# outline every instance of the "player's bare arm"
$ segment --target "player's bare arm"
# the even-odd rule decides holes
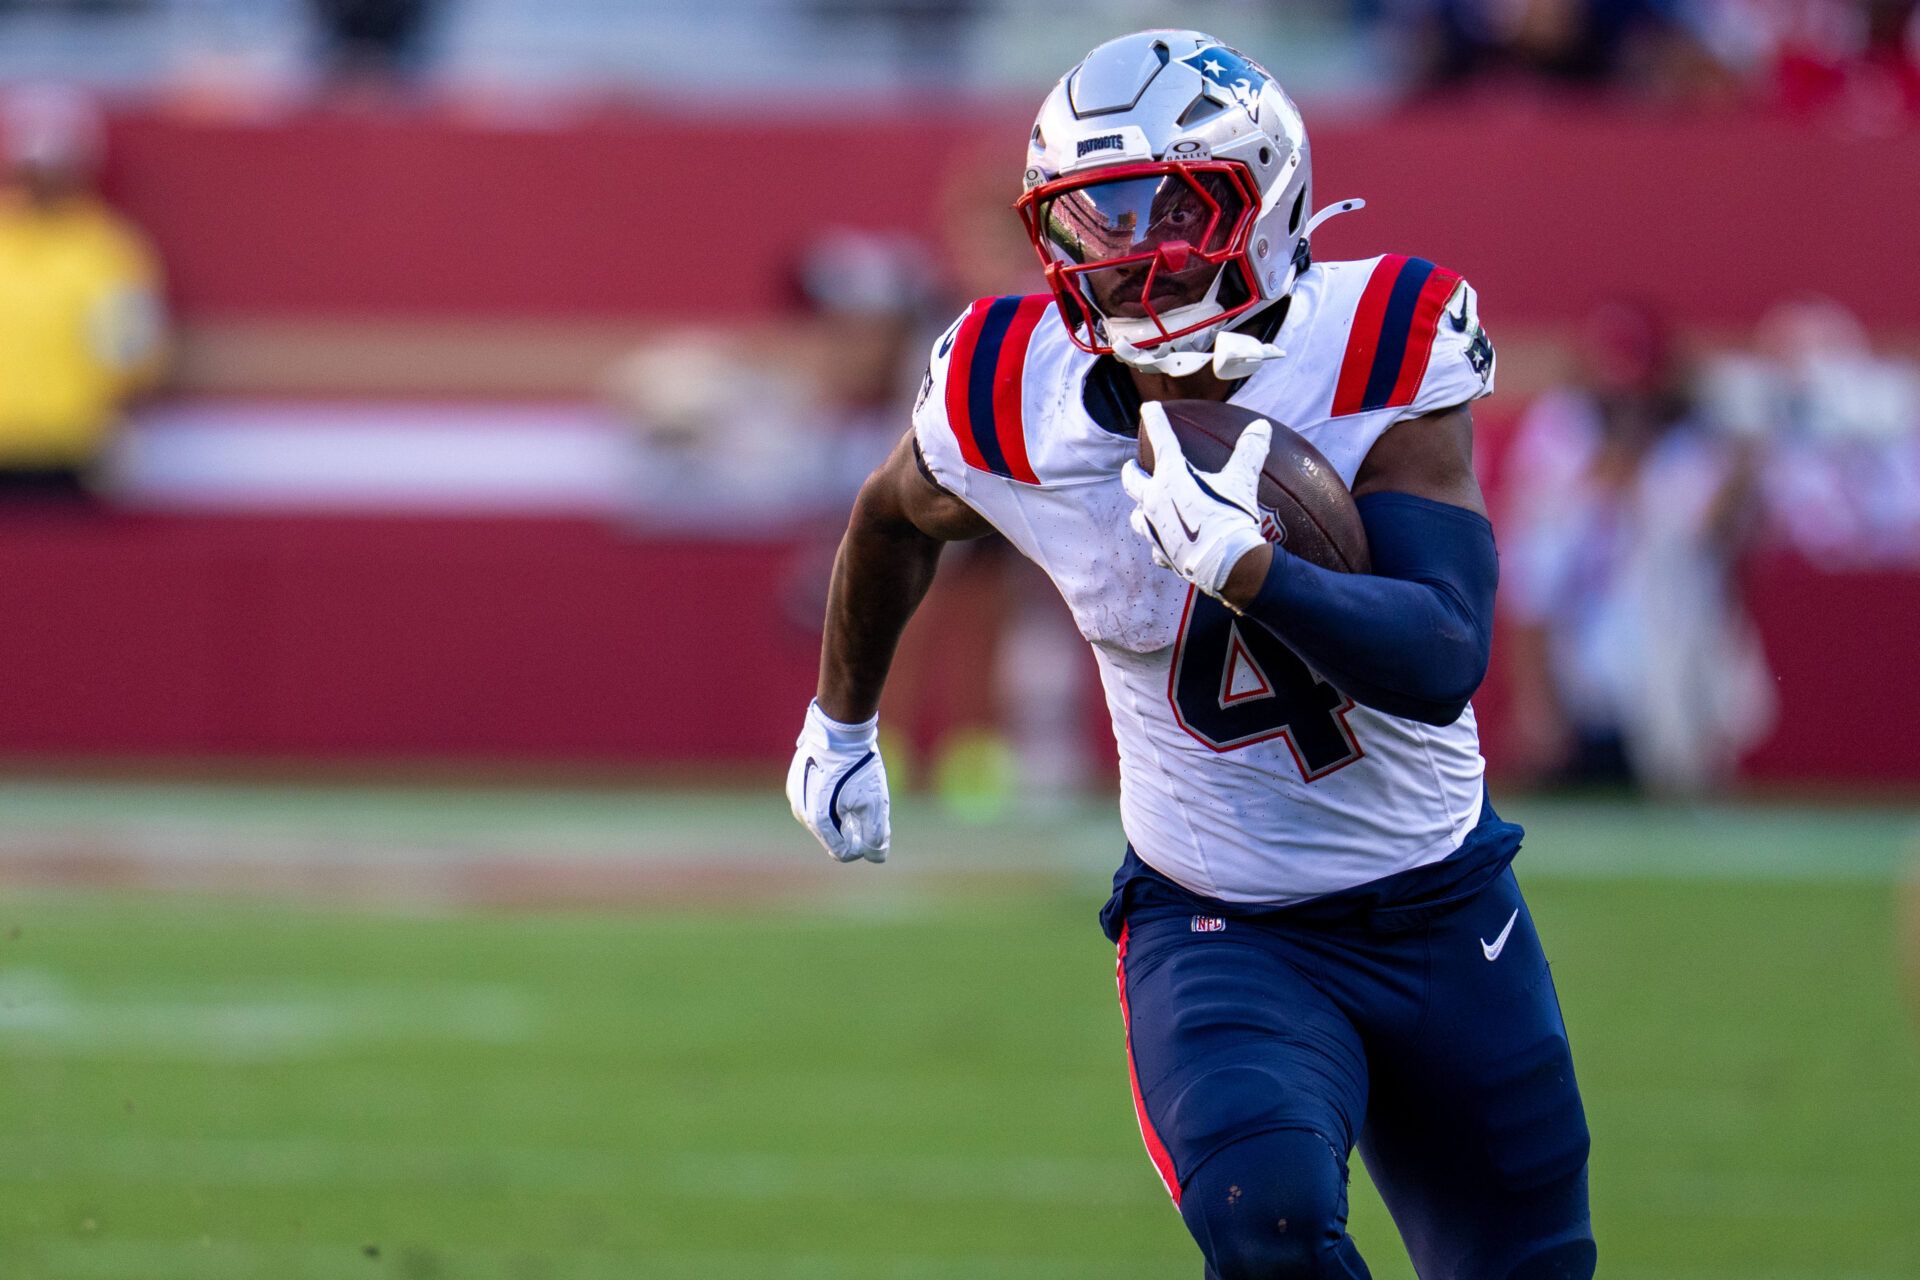
[[[1461,405],[1401,421],[1386,431],[1372,447],[1360,467],[1351,490],[1357,500],[1375,492],[1402,492],[1487,516],[1486,504],[1473,467],[1473,425],[1470,407]]]
[[[931,584],[943,543],[983,536],[992,529],[977,513],[929,479],[914,458],[912,434],[908,433],[862,487],[837,553],[830,586],[816,699],[823,713],[842,722],[861,722],[875,715],[898,639]]]
[[[787,790],[792,810],[836,860],[884,862],[890,850],[890,806],[884,764],[878,753],[877,704],[901,634],[932,582],[943,543],[986,535],[992,526],[925,474],[910,431],[861,488],[837,554],[830,586],[816,699],[810,706],[788,776]]]

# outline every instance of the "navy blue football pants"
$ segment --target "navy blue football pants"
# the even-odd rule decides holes
[[[1148,1150],[1206,1258],[1208,1280],[1279,1280],[1370,1275],[1346,1229],[1348,1157],[1357,1144],[1423,1280],[1589,1280],[1596,1260],[1587,1201],[1588,1134],[1561,1014],[1542,946],[1511,870],[1459,902],[1348,924],[1287,925],[1282,918],[1207,917],[1168,903],[1131,910],[1119,942],[1119,980],[1137,1108]]]

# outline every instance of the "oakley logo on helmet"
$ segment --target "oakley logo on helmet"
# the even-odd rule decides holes
[[[1114,133],[1080,140],[1077,145],[1076,158],[1083,158],[1091,153],[1108,150],[1120,151],[1124,149],[1123,135]]]
[[[1257,123],[1259,118],[1259,92],[1270,80],[1265,72],[1238,53],[1224,46],[1214,45],[1183,58],[1181,62],[1198,70],[1210,84],[1218,87],[1223,98],[1245,108],[1250,118]]]

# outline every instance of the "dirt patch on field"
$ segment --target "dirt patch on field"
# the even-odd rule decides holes
[[[9,851],[0,858],[0,883],[16,887],[202,893],[372,905],[413,903],[503,907],[579,907],[660,908],[742,901],[762,903],[831,892],[833,886],[818,870],[771,860],[729,861],[726,865],[505,858],[376,861],[371,859],[193,857],[188,855],[149,856],[123,849],[64,847]]]
[[[951,873],[837,866],[825,859],[779,858],[741,854],[707,860],[513,858],[498,855],[373,858],[365,856],[196,857],[176,850],[160,854],[102,844],[64,844],[0,850],[0,884],[15,888],[157,892],[283,899],[326,904],[384,907],[413,905],[524,909],[667,910],[749,905],[764,906],[845,897],[850,889],[885,892],[903,888],[946,893],[996,891],[1047,877],[1018,872]]]

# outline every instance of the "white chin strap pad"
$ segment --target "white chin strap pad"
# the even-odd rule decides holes
[[[1214,357],[1210,351],[1175,351],[1162,349],[1144,350],[1114,334],[1111,339],[1114,356],[1128,366],[1177,378],[1191,375],[1208,366]]]
[[[1286,353],[1278,347],[1249,335],[1233,332],[1215,334],[1211,350],[1178,352],[1142,350],[1118,338],[1114,339],[1113,348],[1116,358],[1129,366],[1177,378],[1189,376],[1211,366],[1216,376],[1228,382],[1251,375],[1263,362],[1284,357]]]
[[[1235,332],[1224,332],[1216,336],[1212,353],[1212,363],[1215,374],[1223,380],[1230,381],[1250,376],[1262,364],[1270,360],[1285,358],[1286,352],[1274,344],[1263,342],[1251,335]]]

